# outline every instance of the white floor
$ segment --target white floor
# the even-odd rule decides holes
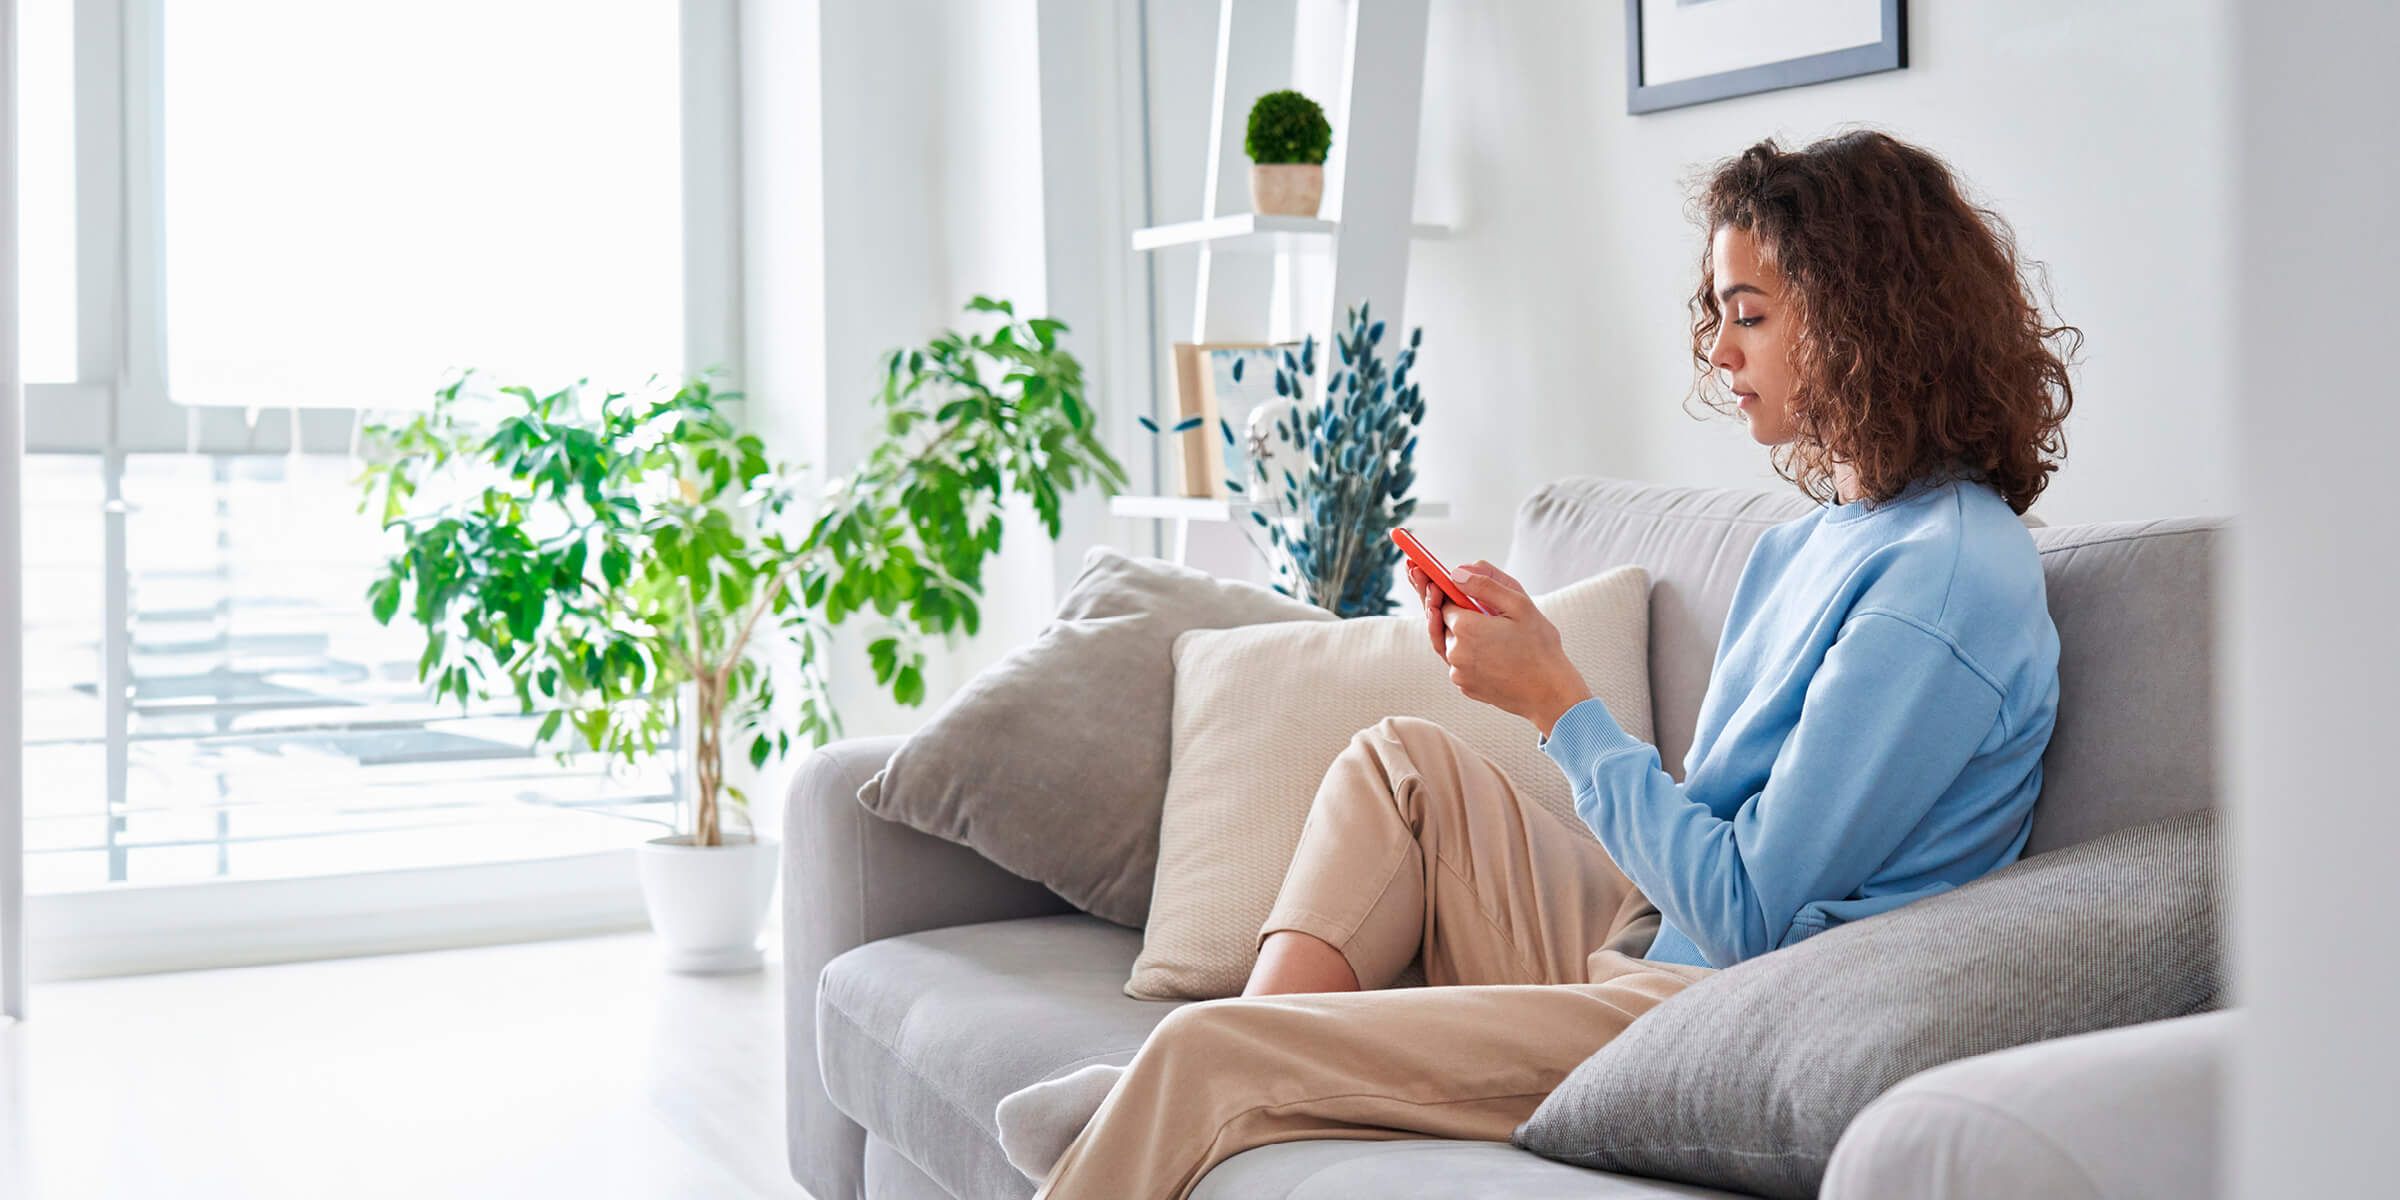
[[[0,1028],[0,1198],[46,1200],[129,1197],[358,1198],[381,1197],[806,1197],[785,1168],[779,966],[737,976],[678,977],[657,970],[647,933],[532,944],[36,986],[30,1022]]]

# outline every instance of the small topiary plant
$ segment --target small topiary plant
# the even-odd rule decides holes
[[[1288,89],[1264,93],[1254,104],[1249,115],[1244,149],[1255,164],[1323,164],[1329,150],[1333,131],[1321,107],[1302,93]]]

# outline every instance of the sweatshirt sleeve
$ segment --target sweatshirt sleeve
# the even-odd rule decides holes
[[[1577,812],[1633,882],[1714,966],[1724,967],[1780,946],[1803,905],[1850,897],[1899,846],[1958,777],[1999,720],[2003,695],[1946,637],[1908,618],[1871,610],[1851,614],[1806,687],[1800,714],[1772,764],[1763,790],[1747,798],[1730,819],[1719,818],[1664,771],[1655,749],[1626,733],[1595,698],[1564,713],[1540,746],[1573,784]]]

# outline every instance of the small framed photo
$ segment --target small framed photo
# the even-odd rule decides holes
[[[1628,112],[1638,114],[1906,67],[1905,0],[1626,0]]]
[[[1251,415],[1257,408],[1276,401],[1273,379],[1284,349],[1298,349],[1298,343],[1174,343],[1178,422],[1196,416],[1203,419],[1199,427],[1180,435],[1182,495],[1194,497],[1231,498],[1225,479],[1249,481],[1249,448],[1245,434]],[[1219,421],[1229,426],[1234,437],[1229,445]]]

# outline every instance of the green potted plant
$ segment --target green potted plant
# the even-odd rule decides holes
[[[885,431],[859,468],[804,506],[791,467],[771,464],[759,439],[739,429],[708,379],[636,393],[482,387],[472,374],[450,382],[425,412],[367,428],[364,492],[401,544],[367,594],[379,622],[403,615],[426,635],[417,671],[439,701],[513,696],[524,713],[543,712],[536,743],[629,763],[688,742],[687,827],[638,849],[645,899],[673,970],[751,968],[776,866],[773,844],[746,830],[728,837],[722,810],[746,814],[743,795],[724,781],[727,738],[743,739],[754,767],[786,753],[795,737],[819,744],[841,735],[824,668],[833,625],[871,610],[891,628],[867,646],[876,680],[905,705],[923,703],[926,638],[978,628],[983,561],[1000,548],[1003,489],[1025,493],[1055,540],[1061,496],[1088,478],[1121,490],[1126,475],[1093,434],[1078,362],[1056,343],[1062,322],[1017,319],[1010,304],[978,296],[967,308],[1004,318],[988,333],[946,332],[921,347],[890,352],[879,396]],[[796,716],[777,709],[778,668],[797,696]]]
[[[1299,92],[1287,89],[1265,93],[1254,103],[1248,117],[1245,150],[1252,161],[1251,184],[1254,211],[1263,214],[1315,217],[1320,206],[1323,190],[1323,164],[1331,144],[1332,129],[1321,107]]]

